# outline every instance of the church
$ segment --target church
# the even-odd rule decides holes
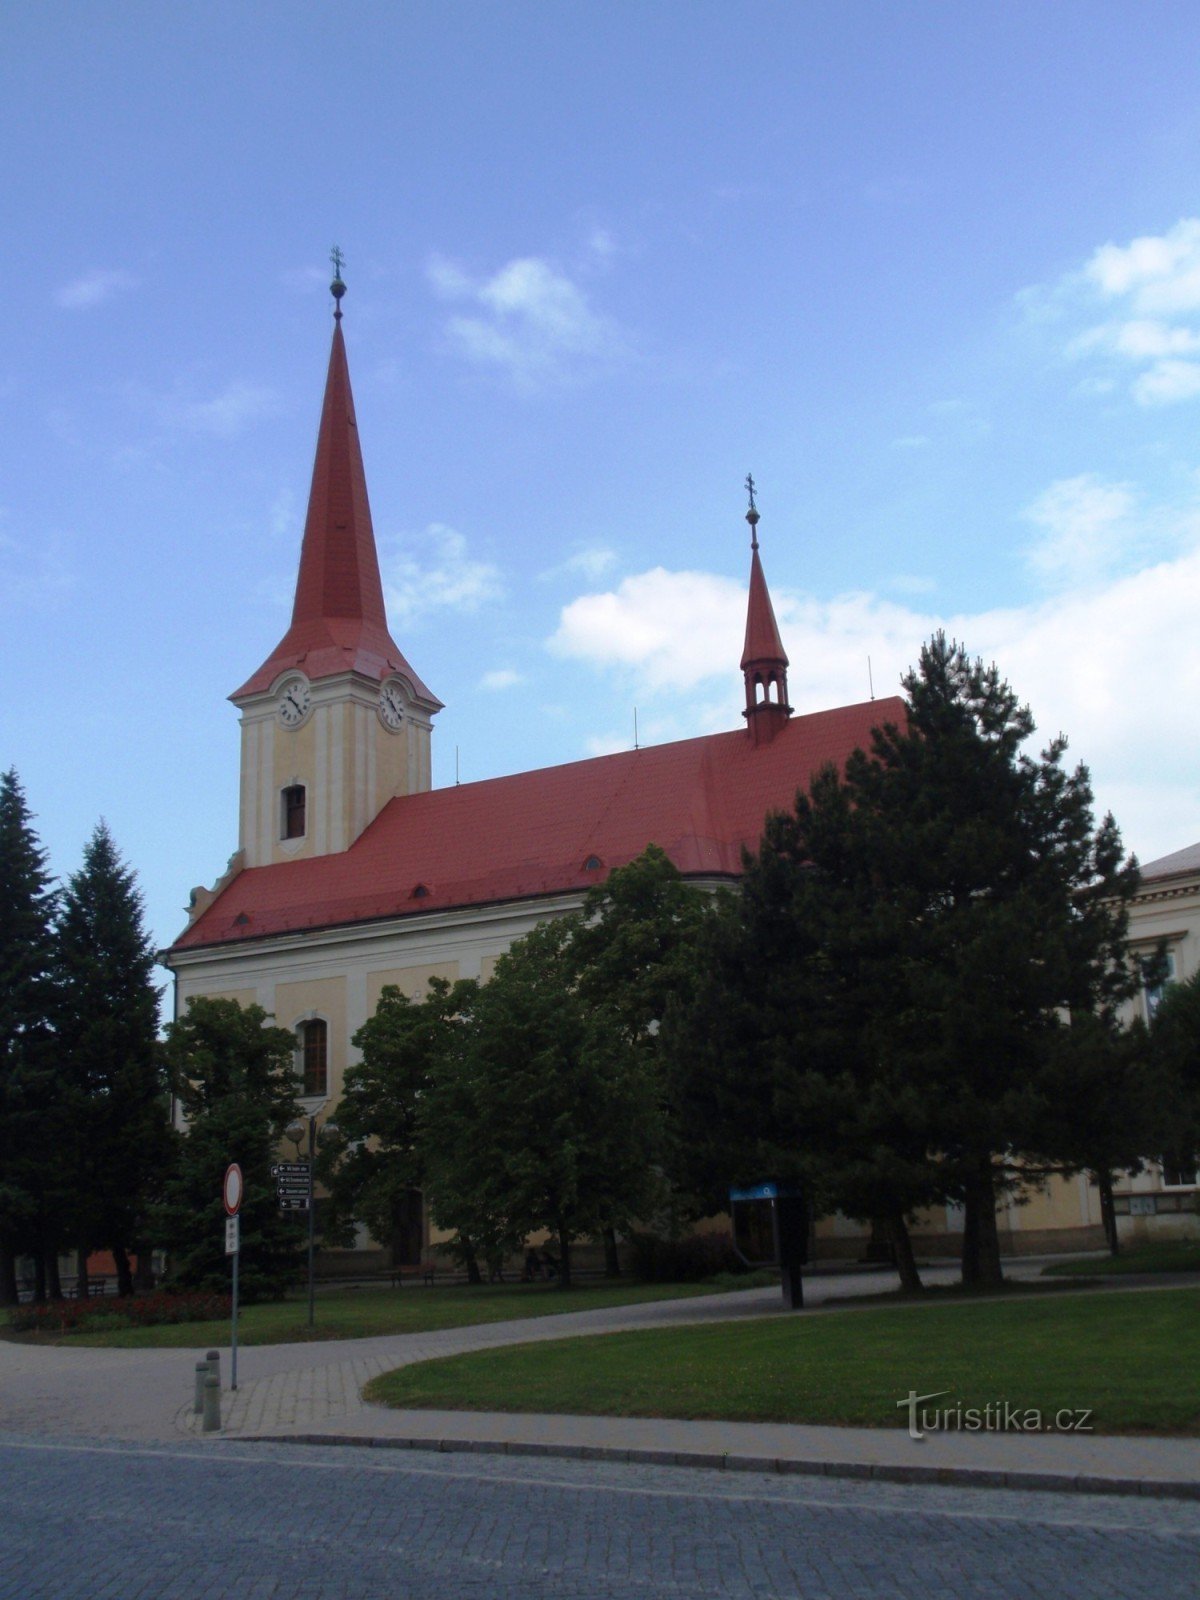
[[[756,849],[768,811],[788,809],[818,769],[868,744],[873,726],[905,716],[900,697],[799,714],[789,705],[788,666],[760,557],[753,494],[746,634],[739,670],[745,682],[744,726],[725,732],[442,789],[431,787],[431,726],[441,704],[389,633],[341,322],[344,283],[333,280],[334,327],[291,622],[286,634],[230,697],[241,717],[239,846],[214,888],[193,890],[187,926],[162,957],[175,975],[177,1015],[198,995],[258,1004],[296,1036],[298,1092],[306,1111],[321,1118],[337,1106],[345,1071],[356,1059],[351,1041],[390,984],[420,999],[431,977],[488,979],[500,954],[539,922],[578,908],[588,888],[657,843],[688,882],[709,890],[737,883],[744,847]],[[1034,1205],[1000,1218],[1011,1248],[1033,1249],[1077,1228],[1095,1239],[1100,1218],[1086,1184],[1071,1180]],[[818,1252],[844,1255],[859,1226],[834,1217],[818,1226]],[[919,1248],[953,1248],[956,1217],[937,1215],[918,1228]],[[427,1217],[409,1242],[414,1260],[430,1243]]]

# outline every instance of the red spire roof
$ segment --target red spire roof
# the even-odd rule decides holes
[[[266,690],[288,668],[300,668],[311,681],[353,670],[378,681],[394,672],[408,680],[416,697],[435,710],[441,706],[407,662],[389,633],[340,316],[335,324],[291,626],[264,664],[230,697],[235,699]]]
[[[752,554],[746,634],[741,666],[742,670],[755,664],[780,663],[786,667],[788,659],[781,640],[759,555],[756,535],[752,543]]]

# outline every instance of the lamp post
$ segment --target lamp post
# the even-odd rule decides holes
[[[314,1243],[315,1221],[315,1160],[318,1136],[323,1140],[335,1137],[338,1131],[336,1125],[327,1121],[318,1130],[316,1113],[290,1123],[285,1131],[286,1137],[296,1145],[299,1157],[306,1128],[308,1136],[308,1201],[307,1272],[308,1294],[308,1327],[314,1327]]]

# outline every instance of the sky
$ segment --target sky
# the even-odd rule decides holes
[[[237,843],[238,715],[226,698],[268,654],[289,619],[331,329],[329,248],[345,252],[345,332],[392,634],[445,707],[434,725],[436,787],[627,748],[650,743],[738,727],[749,552],[744,477],[757,482],[762,556],[789,657],[791,703],[802,712],[891,694],[937,627],[998,667],[1036,716],[1039,743],[1062,732],[1143,862],[1200,840],[1200,14],[1188,3],[881,4],[867,0],[437,3],[20,0],[7,10],[0,87],[4,334],[0,358],[0,768],[16,768],[54,873],[67,878],[101,817],[138,876],[156,943],[180,933],[190,887],[215,881]]]

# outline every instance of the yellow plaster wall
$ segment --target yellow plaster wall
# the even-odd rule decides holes
[[[439,964],[399,967],[368,973],[366,979],[368,1010],[373,1015],[377,1007],[384,986],[396,986],[411,1000],[422,1000],[427,996],[429,978],[438,977],[454,983],[459,978],[459,962],[448,962]]]
[[[494,974],[497,962],[500,957],[493,955],[487,955],[482,958],[481,963],[481,981],[485,983],[491,980]]]
[[[251,988],[247,989],[229,989],[197,991],[193,994],[185,994],[181,988],[180,999],[180,1015],[185,1013],[188,1000],[195,998],[207,998],[232,1000],[244,1008],[257,1003],[257,990]]]

